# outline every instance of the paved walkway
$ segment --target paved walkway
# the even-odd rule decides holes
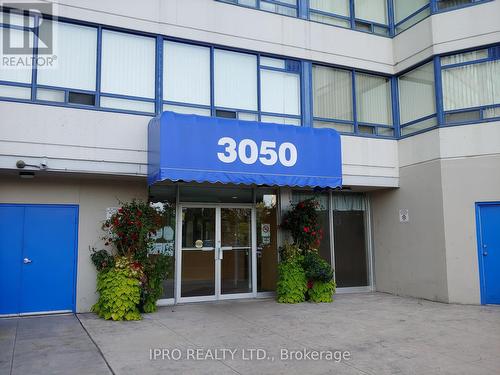
[[[500,374],[500,306],[472,306],[450,305],[374,293],[366,294],[338,295],[333,304],[314,304],[282,305],[270,300],[227,301],[215,303],[202,303],[160,308],[158,313],[146,315],[140,322],[111,322],[98,319],[94,314],[78,314],[85,331],[77,319],[71,316],[12,319],[0,320],[0,374],[15,374],[108,374],[109,370],[102,354],[115,374],[374,374]],[[292,350],[296,359],[290,359]]]
[[[0,318],[0,375],[24,375],[39,374],[64,375],[111,374],[111,373],[98,349],[86,333],[76,316],[72,315],[56,315],[52,316],[46,316],[15,318]]]

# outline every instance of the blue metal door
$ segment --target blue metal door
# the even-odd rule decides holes
[[[481,284],[481,303],[486,304],[500,304],[500,203],[482,203],[477,205],[478,248],[479,265]]]
[[[24,207],[18,206],[0,205],[0,314],[10,314],[19,312],[19,296],[21,277],[21,260],[23,240],[23,235]]]
[[[77,230],[78,206],[58,205],[0,205],[0,273],[1,277],[0,292],[2,297],[0,307],[0,314],[9,314],[62,311],[74,311],[76,266]]]

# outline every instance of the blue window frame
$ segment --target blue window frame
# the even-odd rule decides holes
[[[433,61],[431,60],[398,76],[397,80],[398,86],[398,91],[397,100],[400,125],[400,134],[404,136],[435,128],[438,124],[436,97],[435,71]]]
[[[33,94],[32,83],[36,78],[36,71],[30,66],[24,66],[21,68],[10,69],[6,68],[0,69],[0,97],[5,97],[9,96],[18,100],[31,100]],[[2,12],[0,15],[0,37],[4,40],[4,33],[9,32],[9,36],[14,43],[19,42],[23,42],[27,39],[31,41],[31,55],[37,47],[35,33],[32,27],[35,23],[35,18],[25,13],[20,13],[14,12]],[[3,59],[3,51],[0,51],[2,57]]]
[[[288,16],[297,17],[298,15],[298,0],[217,0],[219,1],[228,3],[247,7],[254,8],[279,14]]]
[[[466,51],[462,53],[456,53],[443,56],[439,59],[441,74],[441,96],[443,104],[443,125],[470,123],[498,120],[500,116],[500,45],[485,48]]]
[[[387,76],[370,74],[352,69],[344,69],[314,64],[312,70],[312,78],[313,126],[318,127],[324,127],[333,128],[344,134],[355,134],[367,136],[394,137],[396,132],[393,123],[394,114],[393,99],[393,86],[391,78]]]
[[[481,3],[487,2],[493,0],[430,0],[433,7],[433,13],[445,11],[449,11]]]
[[[393,0],[394,18],[394,33],[397,34],[411,27],[417,23],[431,15],[431,4],[429,0]]]
[[[400,136],[405,137],[431,130],[437,127],[473,124],[500,120],[500,45],[489,46],[441,55],[436,55],[432,59],[413,67],[398,75],[396,90],[398,99],[395,103],[395,108],[400,119]],[[407,91],[410,86],[414,88],[411,92]],[[407,89],[405,94],[405,84]]]
[[[39,29],[32,26],[40,24],[40,17],[57,25],[54,30],[54,37],[59,39],[59,46],[62,56],[64,56],[59,67],[60,77],[65,71],[67,80],[62,80],[57,76],[49,74],[44,78],[45,73],[39,63],[31,66],[31,78],[29,82],[19,82],[19,80],[0,80],[0,96],[4,100],[24,100],[42,104],[59,105],[90,109],[153,115],[159,110],[155,99],[156,95],[155,88],[158,75],[156,74],[157,66],[154,66],[152,74],[148,76],[151,81],[150,85],[153,89],[146,95],[139,93],[136,97],[133,92],[127,92],[123,94],[118,90],[111,89],[108,93],[101,90],[103,61],[102,60],[103,31],[127,37],[141,38],[148,38],[154,41],[154,36],[128,30],[111,30],[98,25],[71,20],[57,19],[48,16],[32,15],[24,14],[32,18],[31,25],[9,24],[2,23],[0,30],[8,28],[31,33],[33,49],[32,60],[37,62],[46,61],[43,56],[38,54],[38,35]],[[84,41],[80,34],[78,49],[72,49],[69,42],[65,45],[64,38],[68,36],[69,28],[78,28],[93,33],[91,37],[84,39],[88,42],[91,38],[96,38],[96,42],[86,50],[89,54],[93,53],[93,65],[87,64],[93,72],[85,72],[85,77],[90,77],[87,82],[77,79],[82,72],[75,73],[77,61],[72,61],[72,55],[77,53],[84,48]],[[2,8],[3,14],[17,14],[15,9]],[[155,63],[157,52],[154,43],[150,59]],[[57,28],[67,28],[58,33]],[[29,96],[23,90],[29,89]],[[89,57],[82,55],[79,59]],[[144,40],[142,39],[139,44],[144,44]]]
[[[335,67],[254,52],[185,41],[158,35],[137,32],[66,19],[56,21],[86,32],[89,51],[93,49],[95,37],[95,55],[77,57],[96,61],[90,72],[86,72],[89,82],[76,77],[43,76],[35,64],[19,74],[0,69],[0,99],[58,106],[138,114],[151,116],[166,110],[188,113],[281,123],[295,125],[336,127],[341,133],[381,137],[407,136],[436,127],[499,120],[500,113],[500,46],[496,45],[438,56],[396,76],[389,76],[343,67]],[[114,89],[107,84],[103,86],[103,33],[112,33],[125,37],[138,38],[141,45],[146,40],[149,46],[148,69],[147,87],[139,86],[126,89]],[[252,95],[246,104],[217,101],[216,56],[219,52],[229,56],[238,56],[251,62],[244,74],[237,75],[253,78],[238,83],[238,88],[247,87]],[[9,24],[2,21],[0,33],[7,29],[16,30],[19,38],[28,35],[33,41],[33,58],[38,58],[36,31],[31,25],[38,24],[37,16],[20,15]],[[451,98],[449,86],[459,74],[462,92],[468,88],[462,82],[474,83],[471,90],[473,99]],[[408,104],[415,101],[408,94],[409,86],[430,100],[418,106],[419,111],[408,112]],[[102,104],[104,99],[126,104],[106,109]],[[180,58],[172,60],[171,46],[176,46]],[[475,77],[484,77],[473,81],[467,78],[467,70],[473,71]],[[322,83],[316,79],[315,72],[323,70],[324,75]],[[65,58],[71,62],[72,49],[68,47]]]
[[[301,103],[301,66],[300,61],[244,51],[238,51],[199,44],[184,43],[166,38],[163,43],[163,95],[162,99],[163,110],[171,110],[176,112],[230,118],[253,121],[274,122],[293,125],[302,124]],[[186,77],[182,82],[176,79],[176,75]],[[169,56],[169,52],[178,53],[178,57]],[[237,90],[238,95],[234,95],[233,90]]]
[[[271,12],[336,26],[353,29],[353,30],[391,37],[411,27],[432,14],[453,10],[494,0],[374,0],[370,1],[364,0],[215,0],[217,1]],[[384,14],[385,19],[381,21],[380,14]]]
[[[391,4],[386,0],[365,1],[355,0],[309,0],[308,16],[309,20],[327,24],[385,36],[390,36],[391,34],[389,11]]]

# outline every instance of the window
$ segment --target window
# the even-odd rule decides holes
[[[387,0],[354,0],[354,11],[356,20],[355,23],[355,28],[361,30],[383,35],[389,35],[389,28],[384,25],[388,25]]]
[[[57,56],[56,67],[53,69],[38,69],[37,84],[42,85],[78,89],[82,90],[95,91],[96,81],[97,30],[93,28],[64,23],[52,22],[55,39],[55,53]]]
[[[309,16],[311,20],[334,25],[350,28],[351,23],[350,18],[350,4],[349,0],[310,0],[309,4],[310,16]]]
[[[355,29],[372,33],[383,35],[389,35],[387,4],[387,0],[353,0],[354,10],[354,15],[351,14],[349,0],[310,0],[309,5],[309,16],[310,20],[350,28],[353,24]],[[355,16],[355,20],[351,18]]]
[[[434,70],[433,62],[428,63],[409,72],[403,75],[398,78],[399,94],[399,108],[400,114],[401,134],[405,135],[437,125],[435,97]]]
[[[441,10],[444,9],[448,9],[460,7],[480,2],[485,0],[436,0],[437,9]]]
[[[494,47],[487,50],[483,50],[454,55],[441,58],[442,68],[443,106],[445,114],[445,123],[475,121],[498,116],[498,109],[500,105],[500,47]]]
[[[360,73],[356,73],[356,107],[357,119],[358,123],[373,124],[392,126],[392,117],[391,94],[390,80],[388,78]],[[371,132],[370,128],[362,128],[364,132]]]
[[[313,70],[313,105],[314,127],[324,127],[333,128],[341,132],[373,135],[390,136],[394,135],[392,116],[391,86],[389,78],[333,68],[318,66],[314,65]],[[355,77],[355,83],[356,111],[353,110],[353,73]]]
[[[353,132],[353,121],[352,80],[352,72],[350,71],[314,65],[313,68],[313,105],[314,127],[331,127],[344,132]],[[341,122],[335,122],[335,120],[341,120]]]
[[[297,17],[297,0],[221,0],[219,1],[250,7],[257,8],[268,11],[285,15]]]
[[[297,16],[297,0],[277,0],[279,1],[271,0],[259,0],[261,10],[269,11],[285,15],[292,16]]]
[[[164,46],[163,59],[164,63],[163,68],[163,97],[165,101],[177,103],[184,103],[208,107],[210,106],[210,48],[180,43],[165,41]],[[203,114],[210,113],[210,109],[194,108],[185,107],[184,109],[176,108],[176,113],[180,111],[199,114]]]
[[[215,106],[230,109],[235,109],[257,111],[257,59],[256,55],[240,53],[216,49],[214,55],[214,76]]]
[[[135,111],[154,112],[155,84],[155,38],[117,32],[107,30],[103,30],[102,35],[101,90],[101,106],[110,108],[127,109]],[[118,98],[113,95],[123,96],[126,98]],[[146,100],[140,103],[141,98]],[[114,96],[105,95],[110,94]]]
[[[31,88],[32,70],[31,66],[3,66],[0,70],[0,81],[6,82],[6,84],[0,84],[0,97],[29,100],[31,99]],[[8,17],[11,27],[8,29],[0,26],[0,61],[4,61],[4,40],[8,38],[11,46],[16,47],[24,46],[24,40],[30,40],[30,46],[33,46],[34,37],[33,33],[23,28],[23,17],[17,14],[0,12],[0,23],[6,22]],[[5,60],[12,56],[6,55]],[[29,22],[32,24],[31,16]]]
[[[429,16],[431,11],[430,6],[429,0],[394,0],[394,20],[396,32],[397,33],[401,32],[412,26],[421,20]]]
[[[261,98],[261,111],[265,113],[288,115],[297,117],[296,121],[292,121],[294,124],[300,120],[300,77],[299,73],[300,67],[299,62],[288,60],[261,57],[260,62]],[[283,119],[280,123],[286,123]]]
[[[49,86],[66,89],[70,89],[67,96],[68,103],[88,105],[95,105],[96,75],[97,45],[97,29],[93,28],[70,24],[48,21],[43,22],[52,22],[54,37],[55,55],[57,56],[56,65],[52,68],[39,68],[37,74],[37,85],[42,86]],[[50,90],[39,88],[37,90],[37,99],[42,100],[58,102],[62,102],[66,101],[66,90]],[[90,91],[89,93],[79,93],[71,89]]]

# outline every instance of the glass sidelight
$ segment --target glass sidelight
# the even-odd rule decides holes
[[[221,244],[219,252],[221,263],[221,294],[250,293],[252,290],[251,263],[252,265],[252,245],[251,208],[221,208],[220,238]]]
[[[272,292],[276,290],[276,284],[278,276],[278,241],[277,237],[278,223],[278,195],[276,190],[271,188],[260,188],[256,190],[256,211],[257,265],[257,292]]]
[[[369,264],[367,248],[366,213],[365,197],[361,194],[349,193],[332,194],[333,218],[334,246],[335,274],[337,287],[363,287],[369,285]]]
[[[336,280],[338,287],[352,287],[365,286],[369,285],[368,280],[368,264],[367,260],[365,236],[365,219],[363,211],[334,211],[334,222],[335,256]]]

